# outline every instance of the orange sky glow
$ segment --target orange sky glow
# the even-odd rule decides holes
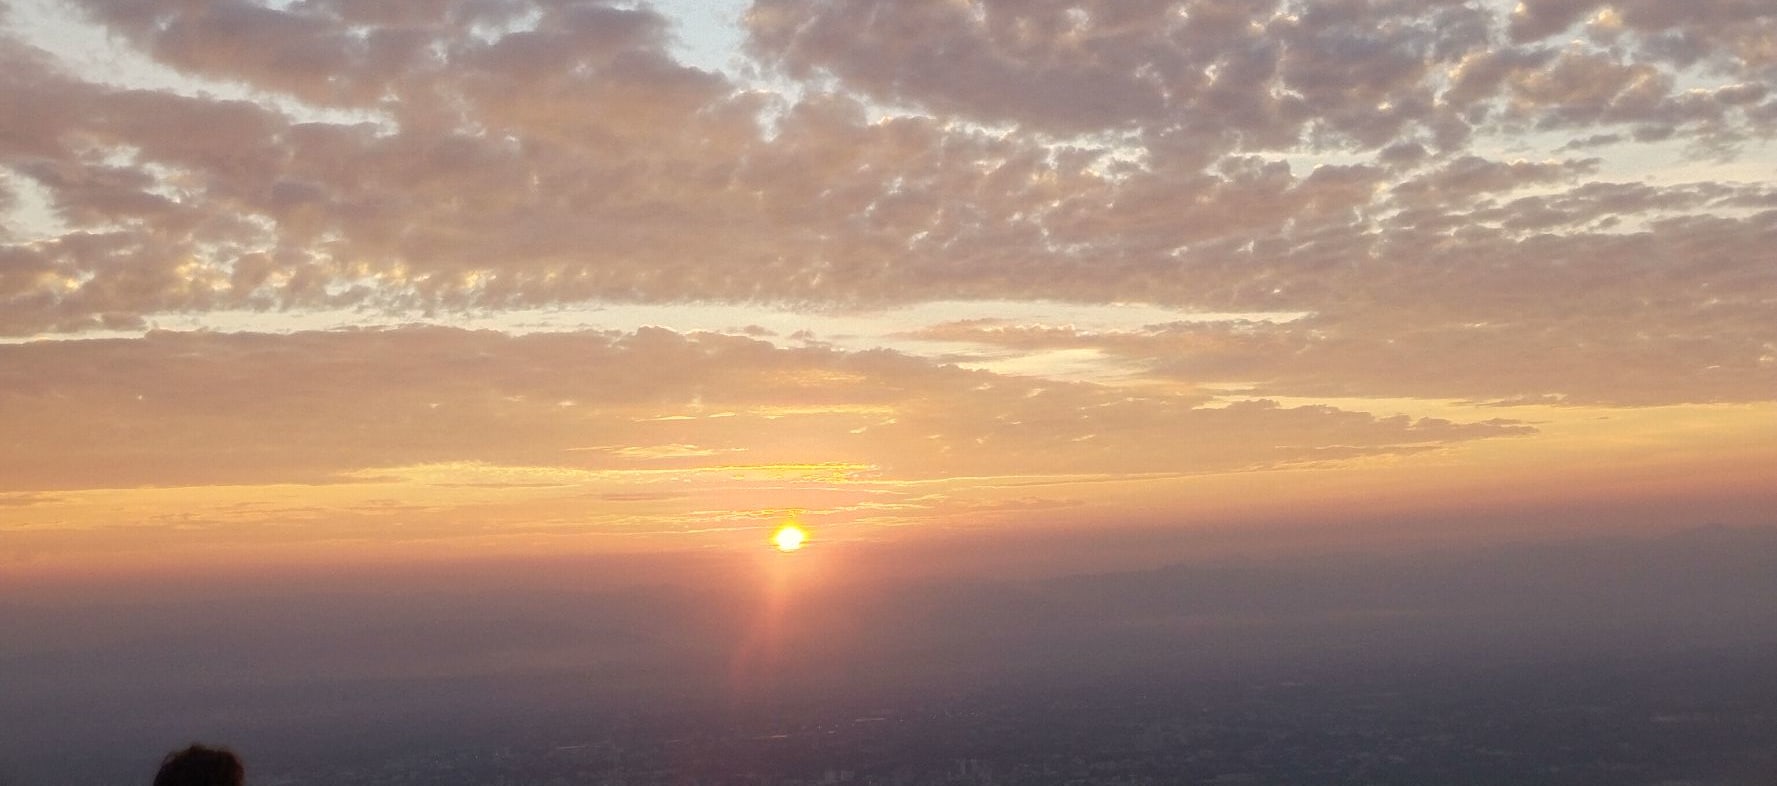
[[[1328,549],[1772,523],[1777,479],[1777,16],[1734,2],[1209,2],[829,2],[376,4],[371,3],[0,2],[0,588],[104,577],[573,556],[677,565],[795,559],[809,572],[1054,573],[1151,565],[1196,552]],[[794,520],[811,534],[801,554],[773,554],[773,532]]]

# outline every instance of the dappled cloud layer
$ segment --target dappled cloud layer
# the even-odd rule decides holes
[[[695,69],[674,59],[670,21],[657,10],[605,3],[431,2],[394,8],[317,0],[286,3],[83,0],[79,17],[186,81],[155,90],[79,70],[19,35],[5,40],[0,158],[15,205],[28,190],[55,219],[12,223],[0,266],[1,329],[13,334],[138,324],[155,313],[230,308],[506,306],[601,299],[847,302],[944,296],[1145,301],[1225,311],[1285,310],[1413,325],[1571,316],[1554,340],[1579,341],[1591,321],[1634,306],[1654,333],[1700,336],[1693,319],[1750,320],[1777,292],[1768,271],[1777,203],[1768,157],[1749,169],[1753,182],[1643,182],[1625,167],[1654,144],[1682,139],[1692,154],[1726,159],[1762,151],[1776,116],[1777,11],[1743,1],[1653,2],[1342,0],[1335,2],[760,1],[744,15],[751,78]],[[215,98],[208,85],[232,85],[241,98]]]

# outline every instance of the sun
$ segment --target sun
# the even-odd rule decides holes
[[[776,530],[771,541],[780,552],[793,552],[801,549],[807,539],[807,533],[801,528],[794,524],[786,524]]]

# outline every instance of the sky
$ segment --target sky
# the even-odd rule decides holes
[[[118,575],[177,575],[582,556],[655,577],[694,573],[710,559],[764,555],[778,525],[800,523],[820,570],[1011,576],[1149,567],[1209,550],[1303,552],[1770,524],[1777,485],[1777,7],[1751,0],[1084,0],[772,0],[708,2],[0,0],[0,587],[66,586]]]

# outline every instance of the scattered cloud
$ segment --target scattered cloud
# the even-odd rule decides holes
[[[1775,15],[1735,2],[1701,3],[1673,12],[1644,3],[1530,2],[1509,15],[1499,4],[1448,0],[1224,3],[811,2],[760,0],[747,15],[748,50],[762,70],[798,87],[780,92],[673,60],[669,19],[644,5],[445,2],[388,14],[331,2],[186,4],[81,2],[85,18],[169,69],[196,80],[245,85],[266,100],[226,99],[89,80],[59,56],[16,37],[0,40],[6,75],[0,168],[43,189],[63,232],[0,249],[1,330],[14,334],[146,327],[157,314],[237,310],[500,308],[588,301],[843,304],[947,298],[1044,298],[1238,310],[1327,310],[1326,269],[1361,266],[1356,285],[1390,285],[1404,269],[1471,279],[1502,263],[1527,291],[1566,274],[1526,241],[1557,242],[1578,265],[1615,258],[1622,238],[1593,221],[1642,227],[1680,208],[1718,222],[1730,255],[1762,250],[1769,218],[1693,200],[1691,189],[1751,188],[1721,181],[1672,186],[1604,180],[1615,159],[1559,159],[1557,151],[1614,142],[1653,145],[1681,138],[1728,158],[1766,135],[1772,58],[1757,44]],[[1548,187],[1644,187],[1652,198],[1588,215],[1486,200]],[[1409,322],[1419,304],[1406,292],[1373,305]],[[1528,138],[1547,158],[1502,158],[1499,145]],[[1579,44],[1555,44],[1555,36],[1591,18]],[[357,121],[317,119],[320,110],[356,112]]]

